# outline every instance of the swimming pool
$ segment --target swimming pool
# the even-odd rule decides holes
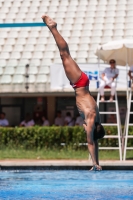
[[[0,200],[40,200],[44,199],[49,200],[68,200],[72,199],[77,200],[113,200],[117,199],[121,200],[124,199],[128,200],[133,199],[133,171],[109,171],[93,172],[82,170],[45,170],[43,171],[0,171]]]

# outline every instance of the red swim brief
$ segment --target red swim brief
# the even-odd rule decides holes
[[[82,72],[81,76],[77,82],[73,84],[71,83],[70,83],[74,89],[75,88],[84,87],[89,86],[89,79],[87,75],[83,72]]]

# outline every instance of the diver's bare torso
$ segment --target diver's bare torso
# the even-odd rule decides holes
[[[93,112],[96,116],[95,118],[95,122],[101,123],[100,122],[100,120],[98,108],[96,103],[94,99],[91,95],[89,91],[89,89],[90,88],[86,87],[75,88],[76,103],[78,110],[81,116],[87,124],[86,120],[88,119],[90,113],[92,114]]]

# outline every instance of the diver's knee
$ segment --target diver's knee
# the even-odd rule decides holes
[[[69,54],[67,50],[63,50],[65,51],[60,51],[60,56],[62,60],[66,60],[64,59],[68,58]]]

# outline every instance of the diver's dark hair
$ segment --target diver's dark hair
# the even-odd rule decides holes
[[[95,141],[104,137],[105,136],[105,132],[104,128],[101,124],[97,123],[95,123],[94,136],[94,141]]]

